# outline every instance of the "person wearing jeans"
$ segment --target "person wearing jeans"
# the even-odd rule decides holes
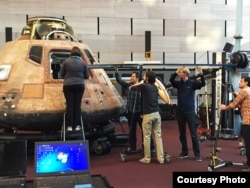
[[[77,131],[81,130],[81,102],[84,91],[85,90],[84,79],[89,79],[89,74],[88,70],[87,65],[83,60],[82,57],[82,53],[79,47],[75,46],[71,49],[71,52],[70,57],[67,58],[63,63],[60,71],[60,75],[64,80],[63,86],[63,90],[66,101],[66,130],[68,131],[72,131],[73,129]]]
[[[186,130],[186,125],[187,123],[191,136],[193,150],[195,157],[196,161],[203,161],[200,154],[200,150],[196,124],[195,103],[195,90],[201,89],[201,87],[205,86],[205,79],[202,72],[202,68],[196,67],[196,71],[198,72],[198,76],[194,79],[189,78],[190,70],[186,67],[179,67],[176,72],[172,74],[169,81],[170,81],[173,87],[177,89],[178,94],[177,95],[177,118],[179,133],[179,138],[182,146],[181,153],[176,157],[181,159],[189,157],[188,145],[187,141]],[[179,79],[175,79],[178,75]]]

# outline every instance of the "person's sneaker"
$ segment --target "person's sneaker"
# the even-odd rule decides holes
[[[158,160],[159,164],[164,164],[165,163],[164,159],[163,161],[159,161]]]
[[[150,162],[150,160],[148,159],[143,158],[138,161],[142,163],[149,164]]]
[[[181,153],[175,158],[182,159],[190,157],[187,155],[189,154],[185,154]]]
[[[250,167],[248,166],[247,166],[241,170],[243,171],[241,172],[250,172]]]
[[[81,130],[81,126],[79,125],[78,124],[75,128],[75,131],[80,131]]]
[[[241,141],[238,143],[239,147],[243,147],[243,142]]]
[[[73,130],[71,126],[67,126],[66,129],[66,131],[72,131]]]
[[[243,171],[241,172],[250,172],[250,168],[245,168],[241,170]]]
[[[197,156],[196,157],[196,161],[201,162],[202,160],[201,156],[199,155]]]

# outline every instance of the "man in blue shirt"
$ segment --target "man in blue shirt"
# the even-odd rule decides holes
[[[205,85],[205,79],[202,72],[202,69],[198,67],[196,69],[198,73],[198,77],[197,80],[192,79],[188,77],[190,73],[188,67],[179,67],[175,73],[171,75],[170,80],[173,87],[177,89],[178,93],[177,98],[177,117],[179,132],[179,137],[182,147],[182,152],[176,157],[181,159],[188,158],[188,147],[186,133],[186,122],[190,131],[193,149],[194,154],[197,162],[202,160],[200,153],[199,140],[198,140],[196,123],[195,104],[195,90],[200,89]],[[179,80],[176,80],[177,75],[179,78]]]

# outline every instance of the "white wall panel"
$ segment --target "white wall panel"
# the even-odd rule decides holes
[[[226,42],[231,42],[230,38],[222,37],[216,39],[212,37],[184,37],[186,38],[181,38],[180,43],[180,51],[185,52],[198,52],[203,53],[208,51],[213,52],[222,52],[224,46]]]
[[[116,51],[125,52],[131,52],[131,51],[139,53],[144,53],[145,49],[145,37],[144,35],[142,36],[116,36],[115,44],[116,46]]]
[[[81,33],[82,34],[93,34],[97,35],[97,18],[95,17],[91,17],[73,16],[67,16],[69,17],[65,17],[65,18],[68,22],[74,29],[75,33],[77,34]]]
[[[163,52],[159,53],[154,53],[153,51],[151,59],[153,61],[161,61],[159,62],[163,63]]]
[[[166,64],[170,63],[171,64],[177,64],[175,65],[182,64],[192,64],[194,63],[193,59],[194,55],[193,53],[184,53],[174,52],[172,53],[165,53],[165,58]]]
[[[51,16],[60,17],[64,16],[69,23],[74,29],[79,39],[89,44],[92,50],[100,53],[102,58],[107,62],[130,60],[131,56],[130,52],[134,51],[133,60],[139,60],[145,57],[138,52],[144,52],[145,48],[145,31],[151,31],[151,46],[153,58],[162,59],[165,52],[166,61],[174,62],[178,63],[189,62],[193,63],[194,56],[194,52],[201,53],[208,51],[220,51],[226,42],[234,43],[235,41],[233,37],[236,33],[236,0],[230,0],[226,1],[222,0],[196,0],[177,0],[143,0],[74,0],[70,1],[62,0],[2,0],[0,3],[0,36],[4,36],[0,41],[0,47],[4,42],[5,38],[5,27],[12,27],[13,33],[13,40],[20,33],[26,21],[26,15],[30,16]],[[240,41],[245,50],[250,50],[250,33],[249,29],[250,25],[250,1],[243,1],[243,10],[242,33],[243,39]],[[196,31],[196,38],[194,35],[194,20],[197,20]],[[224,25],[225,21],[227,22],[226,32],[227,32],[226,38],[224,35]],[[99,28],[100,32],[98,36],[98,25],[97,20],[99,16],[100,22]],[[114,53],[113,55],[104,52],[123,52],[123,54]],[[131,28],[131,18],[134,22]],[[163,24],[163,20],[165,20],[165,29]],[[130,35],[133,28],[133,36]]]
[[[180,41],[180,51],[185,52],[205,52],[209,50],[212,50],[213,47],[216,46],[215,42],[210,40],[212,38],[208,37],[182,37]]]
[[[180,46],[179,47],[180,39],[179,37],[168,37],[158,36],[154,36],[152,37],[151,48],[152,52],[179,52]]]
[[[236,7],[238,0],[229,0],[229,1],[227,0],[227,5]],[[247,2],[245,0],[242,0],[244,2],[244,4]],[[248,1],[248,3],[250,2]],[[245,2],[244,1],[245,1]]]
[[[164,1],[162,0],[133,0],[133,2],[142,3],[140,4],[148,6],[153,5],[157,3]]]
[[[81,16],[101,17],[114,17],[115,12],[116,0],[100,0],[96,1],[92,0],[82,0],[81,3]]]
[[[194,20],[186,20],[173,19],[169,20],[166,20],[165,23],[165,35],[168,36],[194,36]]]
[[[227,21],[227,36],[232,36],[232,37],[236,34],[236,30],[235,21]]]
[[[220,38],[225,36],[225,22],[221,20],[219,21],[212,20],[208,21],[204,20],[203,21],[199,20],[196,23],[196,35],[197,37],[204,36],[209,36],[215,39]]]
[[[92,50],[98,52],[96,51],[102,52],[100,51],[110,52],[114,52],[115,50],[115,37],[112,35],[83,35],[83,42],[87,42],[87,43],[91,48]]]
[[[12,27],[12,31],[14,32],[18,32],[21,33],[22,28],[25,26],[26,22],[26,15],[11,14],[6,17],[6,15],[0,13],[0,32],[5,32],[5,27]]]
[[[225,20],[234,20],[236,19],[236,15],[235,14],[236,8],[235,6],[225,5],[211,5],[211,21],[214,20],[221,20],[223,18]]]
[[[70,1],[61,1],[61,3],[60,3],[57,1],[47,1],[45,11],[49,14],[50,12],[56,15],[67,16],[75,16],[80,15],[82,7],[81,6],[81,0],[74,0]]]
[[[1,32],[0,33],[0,45],[1,43],[0,48],[4,45],[1,45],[5,43],[5,33]]]
[[[9,14],[9,10],[10,6],[9,8],[9,2],[7,1],[2,0],[1,2],[0,0],[0,7],[1,11],[0,14],[4,14],[5,15]]]
[[[34,13],[40,14],[44,12],[41,11],[44,11],[45,7],[45,2],[43,1],[36,1],[24,0],[18,1],[14,0],[10,0],[8,1],[9,7],[9,14],[22,14],[24,15]]]
[[[83,34],[85,35],[77,35],[78,39],[82,41],[84,43],[88,44],[89,48],[90,46],[91,51],[95,52],[95,54],[98,50],[99,52],[100,46],[99,44],[103,44],[104,42],[104,44],[108,41],[110,40],[105,41],[101,40],[102,38],[99,39],[98,36],[94,35],[89,35]]]
[[[165,0],[166,4],[194,4],[194,0]]]
[[[203,4],[191,4],[187,5],[181,5],[180,8],[180,19],[186,19],[197,20],[210,20],[211,14],[211,5]]]
[[[128,18],[109,18],[101,18],[100,21],[100,32],[101,36],[103,34],[122,35],[130,35],[131,33],[131,20]]]
[[[82,7],[93,8],[101,7],[106,8],[114,8],[116,3],[117,3],[117,0],[81,0],[81,5]]]
[[[100,7],[92,8],[87,8],[83,7],[81,10],[80,15],[83,16],[88,16],[103,17],[114,17],[115,13],[115,9],[113,7],[111,8]]]
[[[114,25],[115,29],[115,35],[131,35],[131,19],[127,18],[116,18]]]
[[[225,1],[223,0],[208,0],[210,1],[204,0],[197,0],[197,4],[201,4],[212,5],[217,5],[215,6],[220,5],[225,5]]]
[[[153,6],[148,8],[148,17],[152,19],[171,19],[179,19],[180,13],[180,5],[176,4],[169,4],[163,3],[165,4],[159,4],[159,6]]]
[[[116,3],[115,12],[115,17],[130,18],[148,18],[148,12],[147,14],[148,8],[144,6],[137,2],[125,1],[127,2],[121,1],[123,2]]]
[[[145,31],[151,31],[151,35],[163,35],[163,20],[155,19],[133,19],[133,35],[144,35],[145,33]]]
[[[100,61],[101,63],[112,64],[121,64],[125,62],[123,61],[131,61],[131,59],[130,54],[126,53],[128,54],[113,54],[111,55],[107,53],[101,53],[100,56]]]
[[[100,18],[100,32],[101,36],[103,34],[109,34],[114,35],[115,33],[115,25],[116,19],[114,18]]]

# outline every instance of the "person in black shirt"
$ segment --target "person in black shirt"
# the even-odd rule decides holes
[[[142,99],[142,108],[143,120],[142,124],[143,132],[144,154],[143,158],[139,160],[142,163],[150,163],[151,159],[150,144],[152,133],[155,140],[156,153],[157,159],[160,164],[164,164],[164,159],[163,144],[162,140],[161,121],[161,117],[159,112],[158,95],[158,89],[155,83],[156,77],[153,71],[147,71],[144,78],[144,82],[142,82],[129,86],[130,90],[136,90],[141,91]]]
[[[198,140],[196,123],[195,104],[195,90],[200,89],[205,85],[205,79],[202,73],[202,69],[198,67],[196,69],[198,73],[198,78],[195,80],[188,77],[190,73],[188,67],[179,67],[175,73],[171,75],[170,80],[171,83],[174,88],[177,88],[178,93],[177,98],[177,117],[179,132],[179,137],[182,147],[182,152],[176,157],[181,159],[188,158],[188,147],[186,133],[186,124],[187,122],[191,136],[193,149],[196,161],[202,161],[200,153],[199,140]],[[176,80],[177,75],[179,78],[179,80]]]

